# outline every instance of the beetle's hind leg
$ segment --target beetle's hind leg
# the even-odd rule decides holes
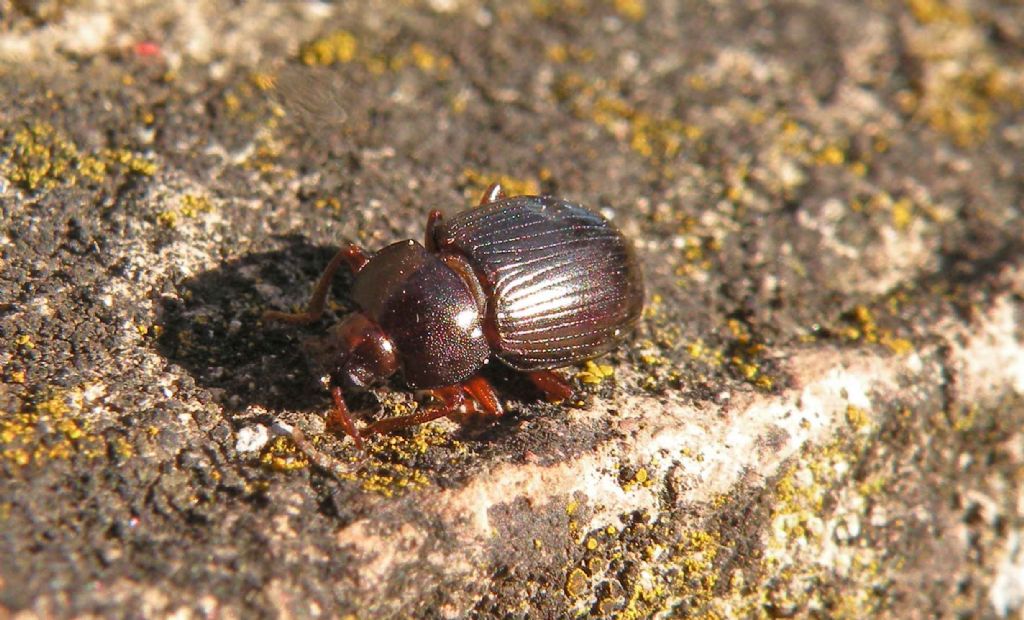
[[[270,310],[263,313],[262,317],[264,321],[271,321],[302,325],[306,325],[316,322],[323,314],[333,278],[342,264],[347,265],[353,274],[358,273],[369,260],[369,256],[359,245],[351,244],[338,251],[329,263],[320,277],[304,312],[292,313]]]
[[[534,385],[538,389],[544,394],[545,398],[548,402],[558,402],[567,400],[572,397],[575,391],[565,378],[557,373],[550,370],[538,370],[525,372],[526,376]]]

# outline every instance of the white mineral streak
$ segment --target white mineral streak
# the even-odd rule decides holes
[[[1005,556],[999,565],[989,593],[989,597],[992,605],[997,614],[1005,617],[1012,611],[1024,605],[1024,551],[1021,547],[1020,534],[1016,532],[1011,532],[1008,538]]]

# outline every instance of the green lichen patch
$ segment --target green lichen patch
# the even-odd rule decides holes
[[[661,613],[689,616],[707,614],[718,583],[718,561],[723,542],[715,532],[680,527],[666,512],[663,519],[641,514],[623,515],[624,528],[606,527],[588,533],[583,540],[580,563],[567,569],[565,591],[575,609],[587,617],[614,617],[624,619],[648,618]]]
[[[1020,109],[1024,104],[1024,62],[1009,59],[995,48],[983,13],[960,4],[943,0],[909,0],[907,4],[913,19],[906,23],[905,34],[907,52],[920,66],[920,76],[913,88],[899,93],[899,103],[903,110],[939,131],[948,135],[960,146],[974,146],[988,138],[1003,109]]]
[[[507,196],[532,195],[537,195],[541,193],[540,185],[537,180],[517,177],[499,173],[482,171],[471,168],[464,168],[462,176],[464,188],[463,193],[468,200],[478,201],[485,190],[493,183],[500,183]],[[541,179],[547,174],[542,170]]]
[[[19,469],[31,465],[39,466],[54,460],[68,460],[81,457],[90,460],[101,458],[107,454],[108,442],[104,436],[95,432],[91,423],[82,418],[83,389],[68,390],[42,389],[39,396],[25,401],[19,410],[0,414],[0,463]],[[119,455],[127,457],[133,454],[131,446],[122,438],[114,438],[111,445]]]
[[[81,183],[99,183],[112,174],[117,173],[150,176],[156,172],[156,164],[137,153],[121,149],[104,149],[94,152],[85,152],[53,125],[39,120],[22,124],[13,124],[0,128],[0,172],[16,186],[30,193]]]
[[[446,78],[455,64],[451,56],[430,43],[422,41],[388,40],[360,41],[357,35],[347,30],[337,30],[316,38],[303,44],[299,51],[299,61],[308,66],[325,66],[355,64],[374,75],[400,71],[407,68],[412,68],[424,74],[440,78]],[[385,52],[381,48],[392,48]]]
[[[626,145],[633,151],[665,171],[664,163],[677,157],[686,149],[696,149],[704,133],[701,128],[673,116],[650,112],[620,96],[613,95],[617,89],[617,85],[587,78],[576,72],[566,71],[553,86],[553,95],[558,101],[567,105],[576,117],[592,122]]]
[[[213,210],[213,206],[211,202],[207,197],[197,194],[185,194],[177,203],[170,207],[159,212],[156,218],[158,223],[169,228],[173,228],[183,219],[191,219],[195,218],[201,214],[209,212]]]
[[[914,349],[913,344],[910,340],[896,336],[893,330],[879,326],[873,311],[865,305],[857,305],[848,312],[843,314],[842,319],[845,325],[837,330],[839,337],[846,341],[853,342],[863,342],[880,345],[899,355],[909,354]]]
[[[355,483],[362,491],[390,498],[398,497],[408,492],[422,490],[433,484],[431,476],[442,463],[449,465],[463,461],[470,456],[468,445],[451,437],[449,432],[436,424],[422,424],[402,433],[375,436],[365,440],[365,451],[359,449],[344,435],[335,435],[331,432],[314,436],[309,439],[312,447],[337,462],[338,467],[332,469],[332,473],[340,480]],[[287,436],[278,436],[266,445],[259,456],[260,463],[269,470],[284,473],[304,470],[310,467],[309,459]],[[415,404],[403,403],[397,406],[393,404],[384,406],[389,415],[404,415],[414,410]]]

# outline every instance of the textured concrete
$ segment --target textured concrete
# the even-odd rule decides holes
[[[1024,8],[1009,2],[676,2],[651,0],[491,2],[116,2],[101,0],[0,0],[0,616],[66,616],[511,617],[894,617],[1015,615],[1024,610],[1024,170]],[[580,391],[578,403],[548,405],[510,371],[489,370],[507,403],[508,416],[490,428],[463,428],[444,420],[375,440],[365,455],[323,428],[329,399],[305,365],[300,342],[351,309],[347,276],[336,279],[330,316],[310,329],[262,325],[262,310],[300,307],[334,248],[349,239],[371,248],[421,234],[427,211],[466,209],[493,179],[515,192],[556,194],[600,209],[635,240],[647,277],[649,303],[634,338],[605,359],[565,371]],[[397,383],[349,399],[364,419],[409,412],[417,401]],[[331,470],[310,465],[287,434],[299,428]]]

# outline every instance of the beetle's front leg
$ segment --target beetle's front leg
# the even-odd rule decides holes
[[[490,420],[500,417],[503,413],[501,405],[493,386],[481,376],[476,375],[459,384],[430,390],[432,396],[440,400],[440,404],[406,416],[398,416],[381,420],[371,425],[364,431],[364,435],[388,433],[394,430],[427,422],[443,417],[448,417],[461,424],[479,418]]]
[[[262,317],[264,321],[271,321],[302,325],[306,325],[316,322],[322,315],[324,311],[327,297],[334,276],[342,264],[346,264],[353,274],[358,273],[369,260],[369,257],[362,248],[355,244],[351,244],[338,251],[327,266],[320,277],[304,312],[292,313],[270,310],[263,313]]]
[[[431,390],[431,394],[442,401],[439,405],[429,407],[412,414],[387,418],[376,422],[365,429],[364,435],[383,434],[391,432],[398,429],[416,425],[451,415],[459,411],[465,402],[465,398],[462,385],[457,384]]]
[[[361,435],[350,415],[340,387],[334,385],[331,389],[331,394],[334,405],[328,417],[327,422],[328,428],[333,425],[339,427],[348,435],[352,438],[357,448],[362,449],[364,446]]]

